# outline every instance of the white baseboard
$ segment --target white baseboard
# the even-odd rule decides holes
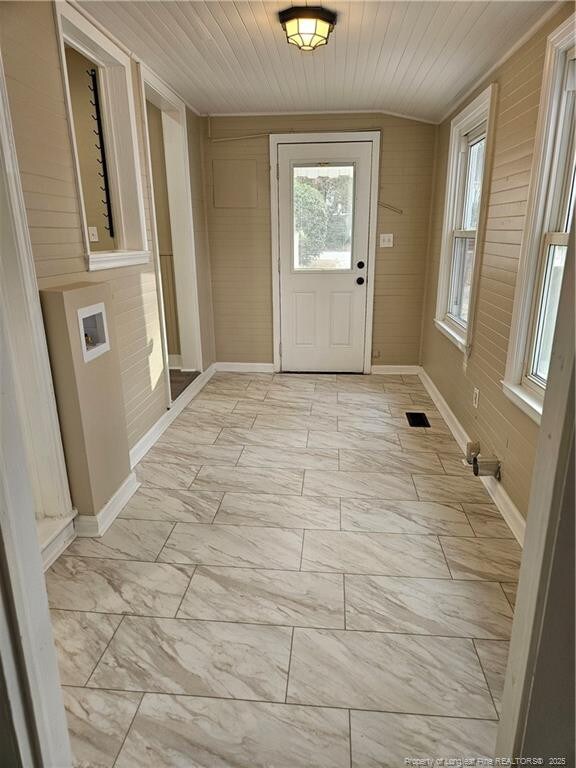
[[[135,445],[130,452],[130,463],[132,468],[138,464],[167,428],[202,389],[216,371],[215,365],[213,364],[197,377],[182,393],[173,403],[171,407]]]
[[[134,473],[132,471],[124,482],[111,498],[96,515],[78,515],[74,521],[77,537],[101,537],[114,521],[140,485]]]
[[[526,521],[499,481],[493,477],[481,477],[480,479],[499,511],[520,545],[523,546],[525,535]],[[465,454],[466,445],[470,438],[442,395],[428,374],[422,368],[419,374],[422,382],[451,431],[456,441]]]
[[[182,355],[168,355],[169,369],[182,369]]]
[[[46,518],[37,522],[37,528],[42,557],[44,572],[50,567],[76,537],[76,532],[74,526],[74,515],[63,518]]]
[[[371,374],[386,374],[390,375],[394,374],[417,375],[421,373],[422,369],[420,365],[371,365]]]
[[[273,363],[250,363],[228,362],[218,362],[214,363],[215,371],[224,372],[255,373],[274,373],[274,367]]]

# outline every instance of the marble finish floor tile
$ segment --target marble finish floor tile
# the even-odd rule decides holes
[[[416,434],[403,432],[399,435],[399,439],[402,449],[406,451],[425,452],[427,451],[439,454],[455,454],[460,458],[462,455],[462,450],[456,441],[448,435],[443,434],[429,435],[424,429]]]
[[[217,524],[316,529],[331,529],[336,530],[340,528],[340,499],[324,497],[226,493],[216,517],[213,522]]]
[[[375,414],[364,415],[360,413],[356,413],[351,416],[345,416],[339,417],[339,430],[347,432],[373,433],[380,434],[395,434],[399,435],[407,433],[412,434],[420,428],[414,428],[409,426],[405,419],[394,419],[391,417],[384,417],[380,418]]]
[[[196,569],[177,616],[181,618],[201,619],[329,628],[344,628],[344,603],[343,578],[341,574],[307,573],[297,571],[259,570],[236,568],[210,568],[201,566]],[[508,604],[506,599],[498,587],[502,599]]]
[[[268,414],[273,415],[284,414],[291,415],[301,414],[303,415],[311,413],[311,401],[275,401],[265,400],[261,401],[245,399],[239,400],[234,412],[244,414],[264,415]]]
[[[265,398],[266,401],[295,402],[306,402],[312,404],[316,403],[327,404],[337,404],[337,393],[327,393],[323,392],[317,393],[314,391],[301,391],[291,387],[273,386],[268,391]]]
[[[472,467],[466,461],[462,455],[451,454],[440,454],[439,458],[447,475],[456,475],[470,478],[472,475]]]
[[[463,508],[473,529],[476,536],[481,537],[506,538],[514,538],[514,535],[500,512],[495,505],[489,504],[464,504]]]
[[[514,539],[463,538],[441,537],[440,540],[453,578],[498,581],[517,581],[518,577],[522,553],[521,548]]]
[[[338,402],[345,405],[350,406],[347,415],[354,416],[356,406],[363,408],[367,408],[374,407],[389,415],[391,412],[391,404],[386,398],[383,392],[370,393],[338,392]]]
[[[156,444],[157,449],[171,450],[185,455],[187,446],[201,444],[210,445],[214,443],[220,432],[221,428],[217,426],[196,426],[188,425],[183,421],[181,426],[172,425],[165,431]]]
[[[351,711],[351,742],[352,768],[398,768],[405,765],[405,759],[425,761],[422,765],[440,758],[455,762],[449,764],[463,764],[466,759],[491,758],[494,754],[498,723],[487,720],[406,715],[390,713]]]
[[[450,574],[441,549],[436,537],[397,534],[391,535],[380,533],[361,533],[342,531],[305,531],[301,570],[403,576],[433,578],[449,578]]]
[[[338,427],[337,421],[337,417],[333,417],[302,415],[270,415],[257,415],[254,424],[254,429],[258,429],[263,428],[267,429],[308,430],[337,431]]]
[[[224,494],[210,491],[196,491],[150,488],[140,488],[120,513],[119,518],[146,520],[161,520],[175,522],[187,522],[210,523],[214,518]]]
[[[502,588],[513,610],[515,607],[515,602],[516,602],[518,583],[501,583]]]
[[[405,500],[417,498],[411,478],[403,476],[372,472],[354,472],[319,470],[306,470],[304,482],[303,494],[319,496],[325,493],[328,488],[331,495],[338,496],[360,497],[365,496],[396,500]]]
[[[346,421],[350,420],[377,421],[384,421],[387,419],[391,419],[387,405],[384,402],[381,407],[372,404],[363,406],[341,402],[333,403],[316,402],[312,404],[312,415],[318,415],[335,416]]]
[[[420,475],[415,474],[413,478],[420,500],[427,501],[474,503],[484,503],[489,502],[490,498],[481,481],[473,476],[468,478],[452,476]]]
[[[364,499],[342,498],[341,503],[341,526],[343,530],[370,531],[388,533],[427,534],[441,534],[455,536],[470,536],[474,533],[464,513],[458,504],[442,504],[434,502],[408,501],[390,501],[378,499]]]
[[[509,650],[509,642],[493,640],[475,640],[475,646],[491,692],[499,716],[501,715],[502,701]]]
[[[200,466],[193,466],[188,463],[184,466],[167,461],[153,461],[143,460],[135,468],[135,474],[142,486],[173,489],[186,489],[191,484],[200,468]]]
[[[340,454],[340,469],[347,471],[382,472],[396,474],[409,474],[413,473],[428,474],[436,473],[445,474],[444,469],[436,455],[431,453],[418,454],[391,450],[382,451],[368,450],[357,450],[341,449]]]
[[[90,687],[105,688],[109,687],[159,693],[177,693],[203,696],[284,701],[291,641],[291,628],[283,627],[172,619],[160,619],[137,617],[125,617],[99,663],[89,683]]]
[[[303,531],[289,529],[225,525],[202,525],[178,523],[159,556],[159,562],[231,566],[240,567],[298,569],[301,555]]]
[[[246,467],[221,468],[216,467],[203,467],[190,487],[194,490],[208,490],[226,492],[249,492],[293,495],[301,493],[304,474],[302,470],[295,470]]]
[[[244,448],[237,466],[258,467],[275,467],[282,468],[339,470],[339,458],[338,451],[333,449],[296,448],[261,446],[249,446]]]
[[[146,694],[116,764],[117,768],[233,768],[312,768],[349,768],[349,754],[348,713],[343,710],[304,707],[254,702],[220,700],[151,694]]]
[[[418,714],[445,715],[465,717],[495,718],[496,714],[473,644],[473,640],[365,632],[295,628],[294,633],[287,701],[293,703],[380,710]]]
[[[104,560],[64,556],[59,558],[45,574],[49,603],[51,608],[68,610],[93,611],[100,613],[119,613],[164,616],[174,616],[189,583],[192,572],[191,568],[155,563],[145,563],[132,561]]]
[[[308,439],[308,447],[318,449],[328,449],[373,450],[387,450],[400,448],[397,434],[382,434],[317,430],[311,428]]]
[[[60,678],[62,685],[84,686],[118,626],[122,617],[118,615],[111,615],[76,611],[54,610],[51,613],[52,626],[57,653]]]
[[[251,415],[238,414],[234,412],[214,414],[198,411],[188,413],[184,412],[177,418],[193,427],[204,428],[210,427],[215,428],[232,428],[249,429],[254,425],[255,416]]]
[[[241,452],[241,448],[234,446],[217,444],[213,445],[193,444],[192,441],[185,447],[185,456],[195,467],[208,466],[234,466],[239,458]]]
[[[112,768],[142,698],[142,694],[111,690],[109,691],[62,687],[63,696],[73,756],[73,768]]]
[[[250,445],[261,446],[280,446],[290,448],[306,448],[308,433],[306,429],[299,430],[295,429],[282,429],[262,428],[248,429],[224,428],[217,440],[216,444]]]
[[[103,536],[98,538],[84,537],[78,537],[67,547],[67,555],[89,558],[99,558],[146,561],[154,561],[162,548],[172,529],[172,524],[168,522],[144,520],[132,520],[117,518]]]
[[[399,578],[357,575],[345,575],[346,601],[346,629],[352,629],[430,635],[495,639],[509,639],[512,622],[512,611],[498,583],[485,583],[458,581],[442,579]]]

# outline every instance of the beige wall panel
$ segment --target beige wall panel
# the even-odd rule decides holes
[[[485,244],[478,257],[481,261],[476,320],[471,358],[464,372],[462,353],[434,327],[433,320],[435,310],[446,177],[447,153],[451,116],[438,128],[437,168],[431,226],[430,263],[427,286],[423,344],[423,365],[470,436],[481,440],[483,453],[494,452],[502,460],[502,484],[522,514],[526,516],[538,429],[536,424],[503,395],[501,383],[504,374],[521,240],[524,228],[526,204],[534,147],[535,132],[547,35],[568,16],[572,8],[567,5],[512,56],[471,95],[469,101],[492,81],[499,84],[492,178],[487,180],[490,189]],[[472,392],[475,385],[480,388],[479,409],[472,408]]]
[[[376,268],[373,345],[373,362],[380,364],[418,364],[434,150],[435,126],[380,114],[310,115],[212,118],[211,131],[214,138],[235,137],[261,133],[318,132],[360,130],[380,130],[382,134],[380,180],[380,199],[404,210],[403,215],[379,208],[377,232],[394,232],[395,248],[376,250]],[[272,362],[272,317],[269,159],[268,136],[229,142],[207,142],[208,189],[207,193],[217,361],[236,362]],[[219,208],[214,205],[213,163],[223,175],[227,164],[233,170],[240,160],[256,168],[257,198],[255,207]]]
[[[27,212],[39,286],[46,287],[81,281],[108,282],[112,291],[114,314],[121,364],[123,394],[130,447],[165,413],[165,386],[153,264],[91,273],[86,272],[78,198],[56,30],[51,3],[31,2],[2,2],[0,6],[0,42],[7,78],[8,93],[15,134],[17,153],[23,186],[27,196]],[[142,135],[142,106],[136,93],[137,124],[144,189],[149,187],[144,171]],[[126,323],[141,330],[135,335],[123,333]],[[126,291],[131,291],[132,302],[128,310],[124,298]],[[141,362],[140,368],[124,366],[127,360]],[[148,238],[150,239],[149,204],[146,200]],[[71,209],[71,199],[77,202]]]

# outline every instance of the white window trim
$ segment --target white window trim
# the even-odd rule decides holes
[[[528,385],[523,380],[526,352],[532,321],[535,289],[538,281],[542,234],[546,225],[548,186],[553,159],[554,141],[557,125],[563,73],[563,55],[575,45],[574,27],[576,14],[573,14],[548,37],[536,133],[534,159],[530,183],[525,227],[521,247],[505,373],[502,383],[504,394],[539,425],[541,418],[544,396]]]
[[[145,219],[144,192],[141,173],[131,60],[129,56],[80,13],[66,2],[57,2],[55,6],[59,37],[62,70],[80,206],[84,245],[88,270],[92,271],[148,263],[151,256],[148,246]],[[104,106],[103,115],[107,144],[106,149],[110,160],[108,169],[118,250],[108,251],[92,251],[90,246],[73,120],[65,55],[65,44],[69,44],[98,65],[105,84],[102,95]]]
[[[451,122],[446,189],[436,308],[434,322],[437,329],[442,333],[466,355],[469,350],[477,281],[477,257],[481,228],[485,219],[486,195],[486,173],[491,142],[492,112],[496,86],[491,84],[458,114]],[[447,312],[451,275],[453,233],[460,183],[458,168],[462,137],[484,121],[486,122],[486,150],[484,160],[484,171],[473,267],[468,322],[465,328],[450,319]]]

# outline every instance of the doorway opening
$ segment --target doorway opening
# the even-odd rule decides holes
[[[151,191],[153,241],[166,378],[166,399],[168,408],[180,396],[202,371],[193,229],[187,143],[186,114],[184,103],[143,67],[144,97],[148,144],[148,166]]]

